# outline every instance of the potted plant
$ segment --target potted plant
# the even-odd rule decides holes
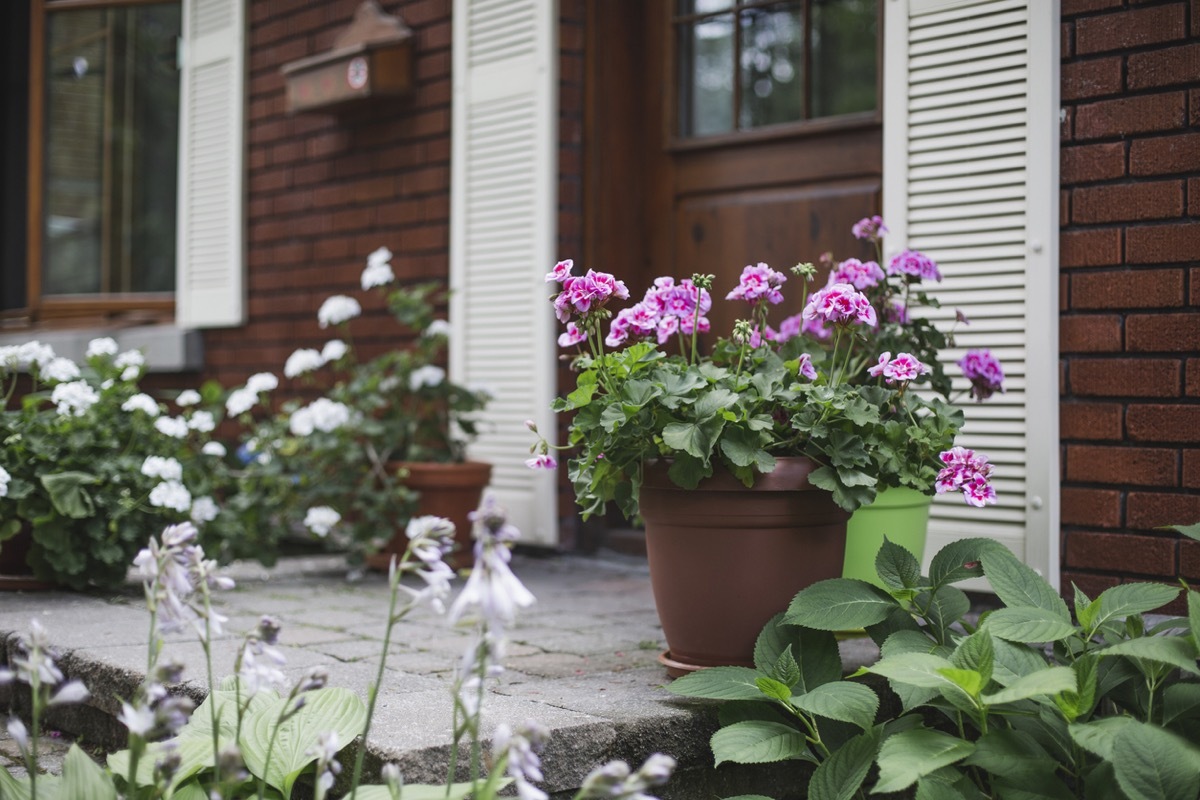
[[[712,276],[695,275],[689,280],[657,279],[640,302],[613,314],[608,303],[630,296],[624,284],[605,272],[574,276],[570,261],[559,263],[546,279],[560,285],[553,306],[566,327],[559,344],[578,348],[576,389],[553,404],[557,412],[573,412],[566,448],[574,451],[567,470],[586,519],[614,500],[626,517],[643,517],[654,594],[670,651],[663,657],[673,674],[702,666],[750,663],[756,633],[802,586],[841,574],[847,513],[871,501],[896,471],[937,477],[962,415],[937,398],[927,399],[905,391],[924,366],[914,359],[904,379],[891,385],[858,385],[852,378],[853,341],[878,318],[867,297],[849,284],[833,284],[808,296],[807,285],[816,269],[807,263],[792,269],[804,284],[804,313],[781,334],[767,326],[768,309],[781,301],[787,276],[762,264],[748,266],[726,300],[745,304],[747,317],[703,355],[697,338],[707,330]],[[798,334],[804,325],[827,327],[832,346],[813,357]],[[551,446],[540,438],[530,466],[555,467]],[[988,495],[986,459],[970,454],[982,478],[971,490]]]
[[[216,420],[206,412],[184,409],[171,416],[166,405],[139,390],[138,382],[145,369],[145,358],[139,350],[120,351],[113,338],[96,338],[88,345],[85,366],[56,355],[51,347],[36,341],[0,348],[0,534],[0,558],[14,575],[0,585],[26,589],[34,581],[78,589],[115,586],[124,583],[128,563],[150,531],[191,518],[204,527],[216,516],[216,506],[206,491],[209,485],[198,462],[209,457],[204,451]],[[17,388],[27,374],[27,390],[18,397]]]
[[[460,533],[459,553],[469,553],[469,524],[464,511],[475,507],[490,478],[491,465],[466,459],[466,447],[478,433],[477,415],[491,397],[485,390],[465,387],[448,379],[443,365],[450,325],[435,316],[435,307],[444,302],[444,293],[438,284],[396,285],[389,249],[381,248],[371,254],[361,277],[362,290],[378,292],[398,326],[412,338],[402,347],[390,346],[370,359],[359,359],[352,338],[352,321],[362,314],[362,304],[350,295],[335,295],[325,300],[318,312],[320,328],[333,328],[339,333],[319,350],[301,347],[288,358],[283,375],[314,383],[325,369],[327,390],[310,403],[295,399],[284,404],[280,415],[249,425],[247,458],[254,472],[274,471],[290,477],[297,514],[303,513],[303,524],[320,537],[331,534],[357,551],[367,551],[367,565],[385,570],[392,556],[404,550],[403,523],[414,514],[451,517]],[[241,407],[228,408],[236,416]]]

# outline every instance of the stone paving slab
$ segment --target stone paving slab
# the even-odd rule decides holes
[[[522,614],[509,636],[504,675],[490,688],[484,703],[484,731],[501,722],[516,725],[532,717],[553,732],[544,760],[548,792],[573,789],[590,769],[614,757],[636,762],[659,750],[676,756],[682,770],[712,768],[708,740],[717,725],[713,705],[679,699],[664,690],[668,678],[656,659],[665,642],[657,619],[645,560],[612,554],[603,557],[517,555],[512,567],[539,600]],[[214,667],[218,675],[229,674],[242,635],[266,612],[278,616],[283,626],[279,645],[289,660],[285,672],[292,677],[317,664],[330,670],[331,684],[352,689],[363,697],[378,668],[388,601],[387,576],[372,573],[349,577],[338,557],[287,558],[270,570],[255,564],[235,564],[229,571],[238,588],[216,596],[219,610],[230,617],[229,632],[214,643]],[[389,649],[386,674],[368,747],[369,764],[397,761],[410,782],[436,782],[444,778],[451,739],[450,679],[470,639],[466,632],[449,628],[435,613],[421,607],[396,626]],[[61,652],[64,671],[90,685],[93,713],[114,714],[117,696],[127,696],[143,677],[148,620],[138,587],[134,586],[115,599],[63,593],[14,593],[0,599],[0,640],[10,643],[37,617]],[[172,636],[163,653],[187,664],[185,691],[197,697],[203,694],[203,654],[198,644],[186,635]],[[870,640],[842,642],[843,655],[857,664],[876,656]],[[99,732],[68,731],[100,742]]]

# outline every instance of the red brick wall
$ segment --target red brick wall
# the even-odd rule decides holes
[[[1166,524],[1200,522],[1200,12],[1197,0],[1142,2],[1126,0],[1062,0],[1062,32],[1061,269],[1062,307],[1060,316],[1063,580],[1065,592],[1073,581],[1091,595],[1123,581],[1183,576],[1200,581],[1200,546],[1155,529]]]

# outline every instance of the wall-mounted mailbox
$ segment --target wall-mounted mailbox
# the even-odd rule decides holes
[[[412,89],[413,71],[413,34],[400,18],[386,14],[374,0],[366,0],[355,12],[353,20],[335,39],[329,51],[285,64],[282,69],[286,85],[286,108],[289,113],[308,111],[334,111],[357,104],[374,97],[403,95]]]

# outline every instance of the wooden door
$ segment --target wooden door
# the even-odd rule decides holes
[[[799,0],[789,3],[733,0],[594,0],[588,5],[587,117],[585,121],[586,183],[585,236],[587,265],[624,276],[636,297],[659,275],[715,274],[713,333],[726,336],[743,309],[721,300],[735,284],[744,265],[762,261],[781,271],[831,250],[839,257],[872,255],[849,235],[852,223],[879,210],[882,163],[881,119],[878,86],[878,0]],[[755,104],[745,95],[762,87],[750,70],[756,57],[770,70],[766,86],[784,100]],[[850,112],[823,116],[837,107],[848,67],[859,73]],[[830,31],[833,12],[871,18],[863,36],[846,41],[856,22]],[[800,291],[794,282],[788,288],[789,305],[776,311],[779,317],[799,311]],[[836,48],[858,48],[854,65],[838,64]],[[755,50],[755,34],[770,33],[775,52]],[[728,65],[728,79],[712,75],[714,61]],[[803,41],[782,46],[780,29]],[[824,49],[812,46],[816,35],[823,36]],[[871,95],[863,99],[864,81]]]

